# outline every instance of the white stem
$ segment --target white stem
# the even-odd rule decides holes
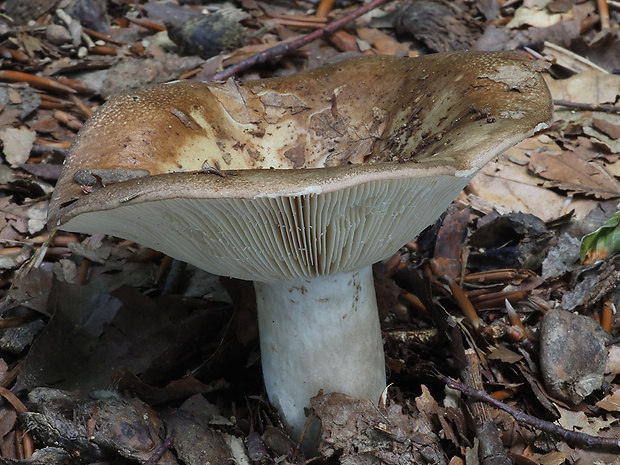
[[[303,410],[310,405],[309,400],[322,389],[324,393],[339,392],[360,398],[368,398],[377,402],[386,382],[382,340],[371,266],[358,271],[331,276],[324,276],[297,283],[255,283],[257,299],[262,364],[267,393],[271,402],[277,407],[284,422],[295,440],[299,438],[307,419]]]

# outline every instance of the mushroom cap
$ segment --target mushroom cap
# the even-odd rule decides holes
[[[415,58],[380,56],[359,57],[291,76],[246,82],[209,83],[177,81],[119,97],[104,104],[84,126],[73,144],[51,201],[49,219],[51,227],[78,232],[102,232],[132,240],[217,274],[266,282],[294,280],[358,269],[387,257],[437,218],[476,172],[492,158],[540,128],[552,118],[552,99],[535,63],[513,52],[458,52]]]

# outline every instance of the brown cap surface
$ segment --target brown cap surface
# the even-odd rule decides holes
[[[436,218],[483,164],[552,119],[552,100],[535,63],[512,52],[438,54],[416,59],[381,56],[360,57],[292,76],[238,84],[231,80],[225,83],[174,82],[108,101],[86,124],[74,143],[53,197],[50,212],[50,226],[81,232],[105,232],[138,242],[221,275],[268,281],[291,279],[352,270],[385,258]],[[201,171],[206,165],[231,173],[225,176]]]

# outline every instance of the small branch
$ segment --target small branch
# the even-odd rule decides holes
[[[335,3],[335,0],[321,0],[317,9],[316,13],[316,17],[321,18],[327,18],[327,17],[329,13],[332,9]]]
[[[26,82],[32,87],[48,91],[72,94],[77,93],[77,91],[70,87],[59,82],[58,80],[16,71],[8,70],[2,70],[0,73],[0,82]]]
[[[607,33],[610,29],[610,17],[609,8],[607,0],[597,0],[597,4],[600,18],[601,26],[601,31]]]
[[[144,462],[144,465],[156,465],[159,461],[164,455],[172,446],[174,441],[172,436],[170,436],[165,439],[165,441],[158,446],[153,452],[149,459]]]
[[[224,81],[236,74],[260,64],[273,60],[279,56],[285,55],[326,35],[334,32],[340,29],[353,20],[386,3],[392,0],[372,0],[371,2],[349,13],[343,17],[332,22],[323,28],[317,30],[293,40],[280,43],[266,50],[244,60],[235,65],[231,66],[225,70],[215,74],[208,79],[212,81]]]
[[[464,315],[471,323],[475,330],[479,331],[481,326],[482,321],[470,300],[465,293],[453,279],[444,274],[443,279],[446,280],[453,295],[459,307]]]
[[[595,111],[599,111],[609,113],[620,113],[620,106],[612,105],[597,105],[582,103],[574,102],[563,100],[554,100],[554,105],[559,106],[563,106],[568,108],[572,108],[580,110]]]
[[[591,448],[604,449],[616,453],[620,452],[620,439],[609,437],[598,437],[565,429],[551,422],[540,419],[525,413],[507,405],[495,399],[485,392],[477,390],[463,383],[438,373],[438,378],[446,384],[449,388],[455,389],[472,398],[489,404],[512,415],[519,423],[526,424],[544,432],[559,438],[571,445],[583,448]]]

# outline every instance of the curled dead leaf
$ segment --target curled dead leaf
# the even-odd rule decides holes
[[[601,199],[608,199],[620,197],[620,184],[597,163],[588,161],[576,153],[569,151],[565,151],[558,155],[532,152],[529,166],[530,170],[542,178],[547,179],[549,187],[556,187],[567,192],[592,196]]]

